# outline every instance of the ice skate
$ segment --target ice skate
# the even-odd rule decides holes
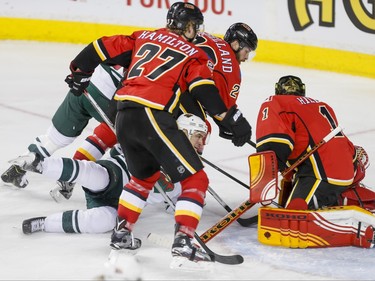
[[[44,230],[44,226],[45,218],[47,217],[34,217],[36,218],[31,218],[23,221],[22,225],[22,229],[24,234],[30,234],[36,232],[42,231]]]
[[[191,240],[194,240],[184,233],[178,231],[175,235],[174,241],[171,252],[173,257],[171,262],[170,267],[174,269],[196,270],[203,269],[210,269],[213,263],[213,261],[210,256],[197,245],[193,244]]]
[[[72,195],[75,184],[76,183],[72,183],[63,181],[57,181],[57,185],[54,189],[50,190],[50,196],[58,203],[60,203],[64,198],[67,200],[69,200]]]
[[[21,168],[20,166],[16,165],[11,165],[1,176],[1,178],[4,183],[8,183],[13,185],[19,188],[24,188],[28,185],[28,181],[26,177],[26,171]]]
[[[126,223],[125,219],[120,220],[117,218],[116,226],[113,230],[111,238],[111,242],[110,245],[112,249],[117,250],[131,250],[133,251],[141,247],[141,240],[137,238],[134,238],[132,232],[125,227]]]
[[[19,167],[25,171],[29,171],[38,173],[42,173],[42,168],[41,159],[40,155],[37,154],[32,152],[27,153],[29,154],[23,155],[22,155],[8,162],[12,164]]]

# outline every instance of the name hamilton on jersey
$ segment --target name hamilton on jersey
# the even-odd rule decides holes
[[[141,34],[140,34],[138,38],[142,39],[146,39],[157,42],[164,43],[178,49],[186,54],[186,55],[191,56],[198,52],[198,49],[184,41],[177,38],[171,35],[165,35],[158,33],[149,31],[145,31]]]

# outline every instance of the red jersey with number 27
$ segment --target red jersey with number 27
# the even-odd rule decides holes
[[[292,95],[276,95],[270,97],[262,104],[258,115],[256,131],[257,147],[257,151],[271,150],[275,151],[280,161],[284,163],[288,160],[290,165],[294,162],[308,150],[318,143],[338,125],[336,116],[332,108],[325,103],[311,98]],[[343,133],[339,133],[320,148],[308,159],[303,162],[297,167],[298,171],[297,174],[311,176],[328,182],[332,184],[344,186],[352,184],[354,173],[353,159],[355,152],[354,147],[352,143]]]
[[[188,42],[178,35],[170,32],[166,29],[160,29],[153,31],[142,30],[134,32],[131,36],[114,36],[101,39],[100,45],[105,47],[106,51],[111,58],[121,55],[127,51],[132,51],[131,60],[126,79],[116,93],[115,99],[124,101],[127,100],[142,104],[151,108],[173,112],[178,103],[181,92],[187,90],[191,91],[196,86],[204,84],[214,84],[212,77],[213,65],[204,52],[193,44]]]

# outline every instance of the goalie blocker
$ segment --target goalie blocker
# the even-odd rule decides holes
[[[259,217],[258,226],[258,239],[262,244],[292,248],[312,248],[327,247],[354,246],[366,248],[374,248],[374,236],[375,216],[370,212],[358,206],[345,206],[329,207],[319,210],[302,210],[280,209],[265,207],[259,208],[258,213]]]

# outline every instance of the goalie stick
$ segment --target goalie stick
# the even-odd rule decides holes
[[[232,212],[232,210],[212,188],[209,185],[208,190],[208,192],[218,201],[220,205],[222,205],[227,212]],[[237,221],[240,225],[244,227],[248,227],[253,224],[256,223],[257,223],[257,216],[253,216],[255,217],[245,218],[238,218]]]
[[[207,246],[201,239],[199,235],[195,232],[194,233],[194,237],[196,240],[201,246],[210,256],[212,260],[220,263],[232,265],[239,264],[243,263],[244,259],[241,255],[236,255],[226,256],[220,255],[214,252],[209,248]],[[155,187],[164,198],[171,207],[175,210],[175,205],[173,202],[165,192],[159,185],[155,185]]]
[[[203,233],[200,237],[205,244],[222,231],[227,227],[240,216],[249,209],[257,203],[254,202],[250,203],[250,200],[247,200],[238,207],[224,217],[218,222],[210,228]],[[284,176],[288,174],[304,161],[318,149],[330,140],[340,132],[342,131],[342,128],[338,126],[325,137],[310,150],[303,155],[294,163],[289,167],[282,172],[280,176]]]

